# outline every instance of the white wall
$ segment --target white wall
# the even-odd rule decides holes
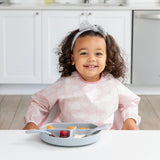
[[[155,3],[160,2],[160,0],[127,0],[125,1],[129,4],[141,4],[144,3],[142,4],[147,3]]]
[[[8,0],[9,2],[14,3],[25,3],[23,4],[32,3],[42,3],[44,1],[42,0]]]
[[[137,4],[142,3],[140,4],[145,3],[155,3],[160,2],[160,0],[105,0],[109,2],[113,1],[112,2],[116,1],[117,3],[117,1],[121,2],[125,2],[125,1],[129,4]],[[45,0],[9,0],[10,2],[15,3],[25,3],[23,4],[32,3],[37,3],[41,4],[39,3],[44,3]],[[73,3],[84,2],[84,0],[51,0],[54,2],[66,3],[67,2]],[[105,1],[103,0],[90,0],[91,4],[93,2],[97,3],[99,2],[101,3]]]

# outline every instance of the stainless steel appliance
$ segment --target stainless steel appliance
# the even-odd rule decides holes
[[[133,38],[133,50],[132,77],[132,83],[134,84],[147,85],[160,85],[160,11],[135,11],[134,14]]]

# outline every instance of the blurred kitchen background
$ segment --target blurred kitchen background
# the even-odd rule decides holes
[[[111,2],[115,3],[119,3],[132,4],[140,4],[144,5],[144,3],[157,3],[160,1],[158,0],[0,0],[1,3],[10,3],[17,4],[15,3],[19,4],[17,3],[22,4],[22,3],[27,4],[38,4],[53,3],[72,3],[70,4],[75,3],[84,3],[84,1],[87,1],[87,3],[113,3]]]
[[[140,125],[140,129],[147,130],[160,130],[160,44],[160,0],[73,0],[0,0],[0,129],[22,129],[24,125],[23,118],[29,104],[30,98],[31,95],[56,81],[60,76],[58,72],[58,58],[55,53],[58,45],[68,32],[78,27],[81,22],[86,19],[91,23],[97,23],[103,26],[107,32],[113,35],[121,48],[124,57],[126,61],[128,70],[126,76],[125,85],[142,98],[139,107],[139,113],[142,117],[142,121]]]

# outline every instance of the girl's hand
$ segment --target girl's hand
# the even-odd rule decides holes
[[[36,129],[40,129],[39,128],[35,123],[31,122],[30,122],[28,123],[27,123],[23,129],[24,130]]]
[[[126,120],[123,125],[122,130],[139,130],[139,127],[137,125],[135,120],[131,118],[130,118],[126,119]]]

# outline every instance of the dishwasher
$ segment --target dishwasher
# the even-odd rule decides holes
[[[133,14],[133,42],[132,63],[132,84],[141,85],[160,85],[160,11],[134,11]]]

